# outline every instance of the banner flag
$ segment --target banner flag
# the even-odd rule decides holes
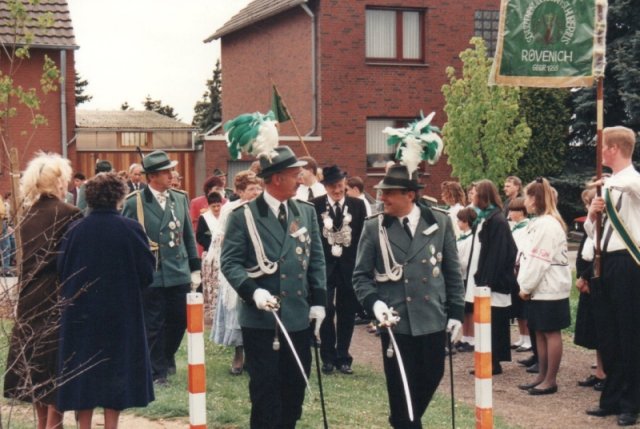
[[[282,99],[275,85],[273,85],[272,93],[272,97],[271,110],[274,113],[276,121],[282,123],[290,120],[290,116],[286,107],[282,101]]]
[[[598,21],[595,4],[604,0],[501,0],[499,31],[496,52],[489,79],[489,84],[531,87],[592,87],[595,73],[594,69],[600,61],[604,61],[604,37],[597,37]]]

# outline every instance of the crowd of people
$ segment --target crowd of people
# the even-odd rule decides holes
[[[390,163],[382,180],[376,185],[377,201],[367,201],[362,178],[350,176],[337,165],[319,166],[312,157],[297,158],[288,146],[278,146],[269,157],[262,157],[248,170],[234,174],[232,189],[226,187],[226,174],[218,168],[205,182],[201,194],[192,199],[176,187],[175,161],[162,151],[153,151],[123,174],[114,173],[108,161],[98,161],[94,177],[87,180],[58,155],[39,153],[23,172],[21,187],[25,213],[18,227],[23,245],[21,284],[4,385],[4,396],[35,403],[39,428],[60,427],[63,412],[75,409],[80,428],[90,428],[94,407],[105,408],[105,428],[117,428],[120,410],[145,406],[154,399],[154,389],[168,385],[176,371],[175,355],[186,329],[185,294],[202,283],[213,343],[234,348],[230,375],[250,374],[251,428],[294,428],[301,416],[307,378],[311,368],[311,344],[319,347],[323,374],[354,374],[351,344],[357,314],[376,321],[389,401],[389,424],[395,428],[417,428],[444,374],[445,355],[475,350],[473,318],[476,286],[491,290],[491,344],[493,377],[503,373],[502,362],[512,361],[512,351],[533,353],[520,361],[533,378],[524,377],[518,387],[532,396],[556,394],[559,389],[557,379],[563,352],[562,330],[571,324],[569,299],[573,278],[568,254],[567,227],[557,209],[559,194],[542,176],[525,185],[514,175],[504,180],[504,200],[491,180],[476,180],[465,190],[455,180],[441,183],[441,207],[420,195],[423,184],[403,163]],[[582,195],[588,215],[575,267],[579,300],[574,343],[595,351],[596,371],[577,384],[602,391],[599,405],[586,411],[595,417],[617,414],[619,426],[635,424],[640,407],[640,343],[635,334],[640,293],[633,287],[639,273],[640,176],[631,163],[636,134],[621,126],[604,130],[603,164],[611,168],[612,176],[592,183]],[[517,321],[517,334],[512,342],[511,321]],[[596,195],[595,186],[603,186],[603,197]]]

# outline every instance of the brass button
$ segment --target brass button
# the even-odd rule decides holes
[[[284,279],[288,278],[287,277],[286,274],[281,274],[281,278]]]
[[[411,302],[412,300],[412,299],[409,295],[406,299],[407,302]]]
[[[427,259],[422,259],[421,263],[422,262],[424,264],[426,264],[428,262]]]
[[[405,284],[408,284],[409,282],[409,280],[407,279],[405,279]]]
[[[425,276],[423,279],[422,277],[422,282],[425,283],[427,283],[427,279]]]
[[[287,291],[281,291],[281,295],[282,297],[286,297],[288,295]]]
[[[303,278],[303,276],[300,272],[300,274],[298,274],[298,278],[301,279]]]
[[[303,291],[299,290],[295,293],[299,296],[302,296],[302,292]]]
[[[429,295],[425,295],[424,298],[425,301],[430,301],[430,297]]]

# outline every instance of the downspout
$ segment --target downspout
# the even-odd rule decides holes
[[[311,17],[311,38],[312,74],[312,79],[311,83],[312,89],[312,104],[311,108],[312,114],[312,127],[304,136],[309,136],[315,133],[317,125],[317,75],[316,43],[316,21],[315,16],[308,6],[305,4],[300,4],[301,8]]]
[[[67,61],[66,50],[62,49],[60,52],[60,74],[61,78],[60,83],[60,98],[61,120],[61,147],[62,157],[66,159],[68,157],[67,148],[67,113],[66,88],[67,78],[66,74],[67,68],[66,63]]]

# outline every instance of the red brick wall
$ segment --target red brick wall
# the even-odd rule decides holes
[[[227,121],[243,113],[259,111],[265,113],[271,108],[272,83],[275,83],[301,133],[306,134],[312,126],[311,113],[312,99],[311,18],[300,8],[294,8],[282,14],[259,23],[245,30],[224,37],[221,45],[222,51],[223,121]],[[221,142],[207,142],[205,146],[206,156],[206,170],[209,174],[216,167],[225,169],[228,155],[226,148]],[[282,124],[281,135],[296,135],[292,126],[290,122]]]
[[[385,6],[390,4],[388,0],[357,0],[347,1],[327,0],[316,2],[318,81],[318,122],[315,134],[322,137],[322,142],[308,144],[311,153],[321,165],[337,164],[351,175],[359,175],[364,179],[369,193],[382,176],[366,170],[366,118],[371,117],[416,117],[422,109],[426,115],[435,110],[434,125],[442,126],[447,119],[443,111],[444,100],[440,88],[447,82],[445,67],[452,65],[460,69],[459,53],[468,47],[469,40],[473,35],[475,9],[499,9],[499,0],[474,0],[463,2],[435,0],[402,0],[402,7],[425,9],[425,51],[426,65],[368,65],[365,59],[365,7],[374,5]],[[240,113],[264,108],[269,96],[269,76],[285,73],[286,79],[278,85],[293,113],[303,134],[308,130],[311,120],[309,76],[309,17],[298,7],[275,18],[223,38],[222,46],[223,94],[224,119],[228,119]],[[451,170],[444,156],[437,165],[426,167],[425,193],[440,197],[440,182],[449,179]],[[226,163],[220,143],[207,142],[207,170]],[[274,50],[274,40],[289,42],[282,50]],[[304,154],[299,144],[291,144],[295,152]],[[291,129],[284,125],[282,135],[292,135]]]
[[[60,94],[59,89],[44,95],[40,88],[40,79],[45,55],[49,56],[60,70],[60,50],[49,50],[31,49],[30,58],[21,62],[13,75],[15,86],[21,86],[25,89],[34,87],[40,100],[40,108],[38,112],[47,118],[48,124],[34,129],[30,122],[32,118],[31,112],[22,106],[16,104],[15,99],[11,102],[11,107],[17,107],[17,115],[2,124],[6,132],[8,147],[15,147],[19,149],[19,158],[22,170],[33,154],[39,150],[61,153],[62,149],[61,140],[61,127]],[[75,121],[74,60],[73,51],[67,51],[66,97],[67,107],[67,139],[72,140]],[[2,149],[0,156],[1,167],[0,176],[0,192],[4,193],[10,189],[9,180],[9,166],[7,157]],[[4,55],[0,60],[0,69],[4,75],[8,72],[9,63]]]

